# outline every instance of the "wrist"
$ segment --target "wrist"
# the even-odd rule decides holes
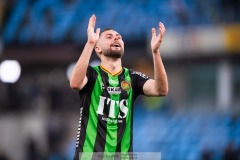
[[[155,50],[152,50],[152,53],[155,54],[160,54],[160,53],[159,49]]]
[[[84,45],[87,46],[94,48],[95,44],[95,43],[87,41],[88,42]]]

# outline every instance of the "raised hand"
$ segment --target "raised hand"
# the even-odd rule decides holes
[[[94,30],[96,22],[96,17],[94,14],[90,17],[87,31],[88,37],[88,43],[94,44],[94,46],[99,38],[100,30],[100,28],[97,28],[96,32],[94,32]]]
[[[157,53],[159,49],[163,39],[165,32],[165,28],[163,23],[159,22],[159,28],[160,34],[158,35],[156,35],[156,31],[155,28],[152,28],[152,35],[151,44],[151,48],[153,53]]]

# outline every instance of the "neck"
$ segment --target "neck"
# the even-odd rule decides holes
[[[120,72],[122,69],[121,58],[115,59],[109,58],[105,58],[107,59],[102,59],[101,61],[101,65],[102,67],[113,75]]]

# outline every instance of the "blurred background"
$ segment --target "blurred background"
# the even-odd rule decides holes
[[[230,160],[240,159],[240,4],[240,0],[84,0],[0,0],[0,160],[69,160],[73,158],[79,113],[79,100],[78,93],[71,90],[68,84],[68,78],[69,72],[81,53],[87,38],[86,30],[89,18],[92,14],[96,14],[97,22],[96,26],[101,28],[112,27],[122,35],[125,43],[125,54],[123,60],[123,66],[135,69],[153,77],[153,69],[152,56],[150,51],[151,27],[157,27],[159,20],[165,24],[167,31],[160,50],[169,80],[169,95],[163,98],[153,98],[139,97],[135,105],[134,126],[134,150],[138,152],[161,152],[163,160],[177,159],[182,160],[219,159]],[[93,52],[91,60],[92,65],[100,64],[97,56]]]

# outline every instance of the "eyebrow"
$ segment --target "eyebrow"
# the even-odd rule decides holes
[[[113,34],[112,33],[108,33],[104,36],[108,36],[109,35],[113,36]],[[115,35],[118,36],[123,37],[118,33]]]

